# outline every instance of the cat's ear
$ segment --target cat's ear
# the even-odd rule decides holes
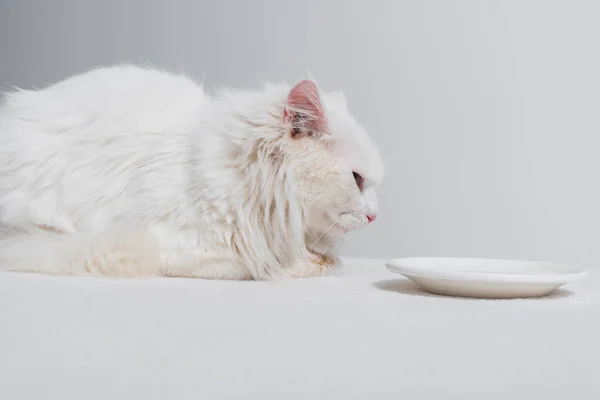
[[[297,138],[304,136],[318,137],[326,131],[327,125],[321,100],[319,90],[315,82],[310,80],[303,80],[296,84],[289,92],[283,114],[283,121],[286,126],[289,126],[292,137]]]

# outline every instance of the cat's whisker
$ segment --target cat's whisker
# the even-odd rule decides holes
[[[326,255],[328,254],[328,250],[331,242],[332,242],[333,238],[333,236],[328,236],[323,248],[321,251],[321,253]]]
[[[312,248],[333,226],[334,228],[335,223],[333,221],[330,226],[308,247],[311,248]]]
[[[341,239],[341,234],[343,230],[339,225],[335,225],[337,229],[334,235],[330,236],[326,246],[325,249],[325,254],[327,255],[332,253],[336,249],[338,244]]]
[[[335,242],[330,251],[332,253],[334,253],[337,249],[342,239],[342,236],[340,235],[338,235]]]

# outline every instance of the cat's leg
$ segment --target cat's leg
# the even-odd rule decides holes
[[[263,279],[307,278],[326,275],[330,275],[334,271],[336,264],[336,259],[331,257],[310,252],[307,258],[299,259],[287,266],[277,269],[271,273],[255,276],[252,271],[244,261],[228,250],[222,245],[211,245],[210,236],[203,236],[201,232],[193,230],[180,230],[164,226],[154,226],[153,230],[160,243],[160,275],[172,277],[183,277],[207,279],[240,280]]]
[[[211,279],[236,280],[246,280],[253,279],[252,274],[244,264],[222,246],[217,245],[211,242],[210,238],[198,231],[190,229],[179,229],[163,225],[156,225],[151,228],[160,243],[159,253],[160,265],[159,276]]]
[[[162,250],[160,257],[161,261],[160,274],[164,276],[209,279],[236,280],[251,280],[253,278],[249,270],[243,264],[232,257],[220,256],[214,256],[210,257],[204,256],[191,249]]]
[[[334,271],[336,266],[336,259],[329,257],[330,256],[319,255],[311,253],[309,257],[305,259],[297,259],[294,263],[284,270],[284,274],[288,277],[293,278],[306,278],[331,275]]]

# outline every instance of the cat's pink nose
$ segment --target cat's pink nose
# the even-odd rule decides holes
[[[367,218],[369,223],[373,222],[377,218],[377,214],[369,214],[368,216],[367,214]]]

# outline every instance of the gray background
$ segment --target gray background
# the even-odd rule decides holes
[[[311,73],[325,89],[344,89],[354,115],[368,128],[381,149],[388,175],[380,190],[381,218],[370,227],[352,235],[344,254],[368,257],[390,257],[432,255],[524,258],[573,263],[588,267],[600,266],[599,225],[600,188],[598,184],[600,109],[600,1],[422,1],[355,1],[343,0],[299,1],[266,0],[242,1],[56,0],[52,1],[0,0],[0,84],[25,87],[42,86],[90,68],[120,62],[142,62],[190,74],[210,85],[253,87],[266,80],[292,82]]]

